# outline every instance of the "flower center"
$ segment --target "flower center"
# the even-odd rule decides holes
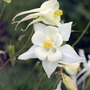
[[[52,43],[51,40],[46,41],[45,39],[44,44],[44,48],[49,49],[47,48],[52,47]]]
[[[55,16],[58,16],[63,15],[63,11],[62,10],[58,10],[54,12]]]

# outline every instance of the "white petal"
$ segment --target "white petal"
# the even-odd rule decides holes
[[[87,72],[81,77],[80,78],[77,82],[77,86],[78,85],[82,82],[88,77],[90,73],[88,72]]]
[[[46,27],[46,25],[41,23],[36,23],[35,25],[34,23],[34,28],[35,32],[40,30],[43,31]]]
[[[86,62],[86,59],[85,54],[83,49],[79,49],[79,55],[83,57]]]
[[[48,50],[47,50],[42,47],[37,47],[35,50],[35,54],[37,57],[38,58],[41,60],[45,60],[48,54]]]
[[[89,69],[85,68],[81,70],[77,75],[77,79],[84,73]]]
[[[62,52],[62,59],[60,60],[70,63],[81,62],[82,61],[82,57],[78,56],[78,55],[75,51],[70,45],[67,44],[65,45],[60,48]]]
[[[43,14],[46,14],[52,10],[57,2],[57,0],[49,0],[51,1],[47,1],[42,4],[41,7],[41,8],[44,10],[39,13]]]
[[[37,31],[37,33],[36,31],[32,37],[32,43],[36,45],[43,46],[44,41],[47,40],[48,40],[48,38],[46,34],[41,31]]]
[[[53,26],[47,26],[44,31],[44,34],[48,35],[48,37],[52,40],[54,40],[55,35],[58,33],[59,33],[59,29]]]
[[[39,8],[35,9],[34,9],[22,12],[16,15],[12,20],[13,21],[19,16],[30,13],[36,12],[40,12],[42,10]]]
[[[52,63],[46,60],[42,61],[42,64],[45,71],[48,77],[49,79],[51,75],[55,70],[57,68],[58,62],[56,62]]]
[[[34,52],[37,47],[38,46],[33,45],[28,51],[22,54],[18,57],[18,59],[23,60],[25,60],[33,58],[37,58],[34,53]]]
[[[54,38],[54,45],[58,47],[63,43],[63,41],[62,36],[58,33],[57,33]]]
[[[62,36],[64,41],[68,41],[71,33],[71,30],[72,22],[67,23],[63,24],[59,23],[59,27],[60,33]]]
[[[61,85],[62,81],[60,80],[59,84],[58,84],[56,89],[54,90],[61,90]]]
[[[88,55],[88,59],[90,60],[90,55]]]
[[[48,59],[50,62],[54,62],[60,60],[60,59],[62,56],[62,54],[60,50],[58,49],[53,48],[53,50],[52,48],[49,52]]]

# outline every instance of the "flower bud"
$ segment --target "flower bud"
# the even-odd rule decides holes
[[[78,90],[78,89],[74,81],[68,76],[63,73],[61,74],[62,76],[63,82],[68,90]]]

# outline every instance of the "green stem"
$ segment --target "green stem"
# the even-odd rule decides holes
[[[10,57],[0,69],[0,71],[7,65],[10,60]]]
[[[88,29],[90,25],[90,22],[89,22],[84,30],[78,38],[72,45],[74,47],[81,39],[84,35]]]
[[[39,80],[38,84],[35,86],[33,90],[37,90],[39,86],[42,82],[42,80],[43,82],[46,76],[46,74],[43,74],[43,75]],[[44,89],[39,89],[42,90]]]
[[[4,9],[6,4],[7,3],[3,2],[3,5],[1,10],[0,17],[1,18],[4,11]]]
[[[55,89],[60,81],[60,78],[62,77],[58,78],[57,79],[57,80],[53,88],[53,90],[55,90]]]
[[[35,83],[33,85],[34,88],[32,89],[34,90],[38,82],[38,79],[42,76],[40,76],[42,72],[42,68],[43,70],[42,65],[43,64],[40,64],[39,71],[39,73],[36,80],[35,79]]]
[[[46,82],[46,76],[47,78],[46,74],[45,74],[43,82],[40,90],[44,90],[45,80]]]
[[[36,64],[30,73],[24,84],[21,89],[21,90],[25,90],[24,89],[26,86],[32,75],[34,71],[40,63],[41,62],[37,62]]]

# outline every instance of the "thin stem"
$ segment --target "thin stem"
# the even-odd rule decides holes
[[[35,86],[33,90],[37,90],[39,86],[41,83],[42,82],[45,80],[46,74],[43,74],[43,75],[39,80],[38,84]],[[42,90],[44,89],[39,89]]]
[[[30,73],[24,84],[21,89],[21,90],[25,90],[24,89],[26,86],[32,75],[34,71],[40,63],[41,62],[37,62],[36,64]]]
[[[6,4],[7,3],[3,2],[3,5],[1,10],[0,17],[1,18],[4,11],[4,9]]]
[[[53,88],[53,90],[54,90],[60,81],[60,78],[62,77],[58,78],[57,79],[57,80]]]
[[[0,71],[9,63],[10,59],[10,57],[0,69]]]
[[[38,79],[42,76],[40,76],[42,72],[42,68],[43,70],[42,65],[43,64],[40,64],[39,71],[39,73],[36,80],[35,79],[35,83],[33,85],[34,88],[32,89],[34,90],[38,82]]]
[[[47,78],[46,74],[45,74],[43,82],[40,90],[44,90],[45,80],[46,82],[46,76]]]
[[[88,29],[90,25],[90,22],[89,22],[84,30],[78,38],[72,45],[74,47],[81,39],[84,35]]]

